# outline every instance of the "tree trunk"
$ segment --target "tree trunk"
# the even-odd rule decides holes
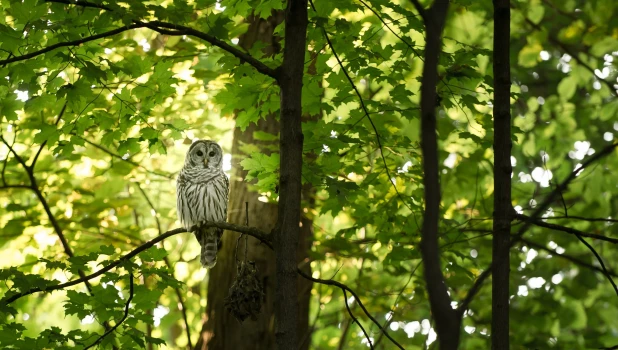
[[[306,34],[308,22],[306,0],[288,0],[285,17],[285,44],[282,65],[276,74],[280,89],[280,113],[281,127],[280,144],[281,162],[280,171],[279,216],[273,239],[276,261],[275,316],[277,349],[282,350],[294,349],[299,345],[298,326],[299,313],[298,300],[297,252],[301,233],[301,177],[303,154],[303,136],[301,124],[302,116],[302,86],[306,48]]]
[[[509,0],[494,0],[494,63],[493,67],[494,81],[494,197],[493,247],[492,252],[493,269],[492,290],[492,329],[491,333],[492,349],[509,349],[509,293],[511,220],[513,210],[511,200],[511,126],[510,103],[510,53],[509,49],[510,37],[510,5]]]
[[[426,42],[421,91],[421,147],[423,159],[423,176],[425,207],[423,218],[421,248],[426,284],[432,315],[435,321],[440,350],[457,349],[459,344],[460,326],[461,321],[457,313],[451,306],[451,301],[442,271],[438,238],[438,234],[440,215],[440,176],[438,164],[438,152],[436,110],[437,93],[436,88],[439,79],[437,67],[441,50],[441,38],[449,4],[449,0],[436,0],[430,9],[424,10],[417,1],[413,2],[424,19],[426,30]]]
[[[265,295],[261,312],[256,321],[248,319],[241,324],[224,308],[224,301],[236,275],[235,253],[238,234],[229,231],[224,233],[222,248],[219,252],[217,265],[209,273],[206,314],[199,339],[194,349],[261,349],[273,349],[275,345],[275,325],[274,314],[275,292],[275,259],[273,251],[253,237],[248,238],[248,259],[256,262],[263,283]],[[245,205],[248,201],[249,225],[268,232],[274,228],[278,219],[278,205],[271,203],[265,203],[258,200],[259,194],[251,190],[249,185],[244,180],[246,173],[238,163],[248,156],[240,151],[243,144],[260,145],[264,153],[270,153],[267,146],[274,146],[277,142],[256,141],[253,136],[254,131],[261,131],[273,134],[279,134],[279,122],[275,116],[270,115],[256,124],[252,124],[243,132],[235,128],[232,150],[232,173],[230,184],[230,201],[228,207],[228,222],[244,225],[246,221]],[[263,51],[267,56],[279,52],[279,39],[273,35],[274,28],[283,21],[283,12],[278,12],[268,19],[249,18],[250,26],[247,32],[240,38],[239,45],[246,50],[259,41],[267,44]],[[309,305],[311,284],[304,280],[299,282],[298,304],[300,312],[297,331],[302,335],[308,332]],[[299,261],[306,259],[310,248],[312,235],[312,221],[304,218],[301,233],[301,243],[297,254]],[[244,238],[239,242],[238,251],[239,258],[244,257]],[[308,349],[306,345],[300,349]]]

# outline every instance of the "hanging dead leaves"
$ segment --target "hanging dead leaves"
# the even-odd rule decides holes
[[[263,287],[258,277],[258,271],[254,261],[239,261],[237,267],[237,276],[229,291],[229,295],[225,298],[225,306],[228,311],[233,314],[235,318],[242,322],[249,316],[253,320],[257,320],[257,317],[260,312],[264,294]]]

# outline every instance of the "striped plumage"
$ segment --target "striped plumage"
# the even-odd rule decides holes
[[[205,221],[226,222],[227,212],[229,181],[222,169],[222,149],[217,143],[207,140],[198,140],[192,144],[186,155],[185,163],[177,179],[177,210],[181,224],[188,229]],[[202,266],[211,268],[215,266],[218,246],[223,230],[216,228],[199,228],[193,232],[201,246],[200,262]]]

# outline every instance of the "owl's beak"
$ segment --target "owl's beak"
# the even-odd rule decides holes
[[[208,166],[208,162],[209,160],[210,159],[206,158],[204,160],[204,165],[207,166]]]

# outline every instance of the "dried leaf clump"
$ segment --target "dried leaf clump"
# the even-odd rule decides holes
[[[254,261],[247,262],[239,261],[237,267],[237,274],[236,279],[230,288],[229,293],[225,300],[225,306],[229,312],[233,314],[235,318],[242,322],[249,316],[253,320],[257,320],[257,315],[260,313],[262,301],[264,297],[263,287],[258,277],[258,271]]]

